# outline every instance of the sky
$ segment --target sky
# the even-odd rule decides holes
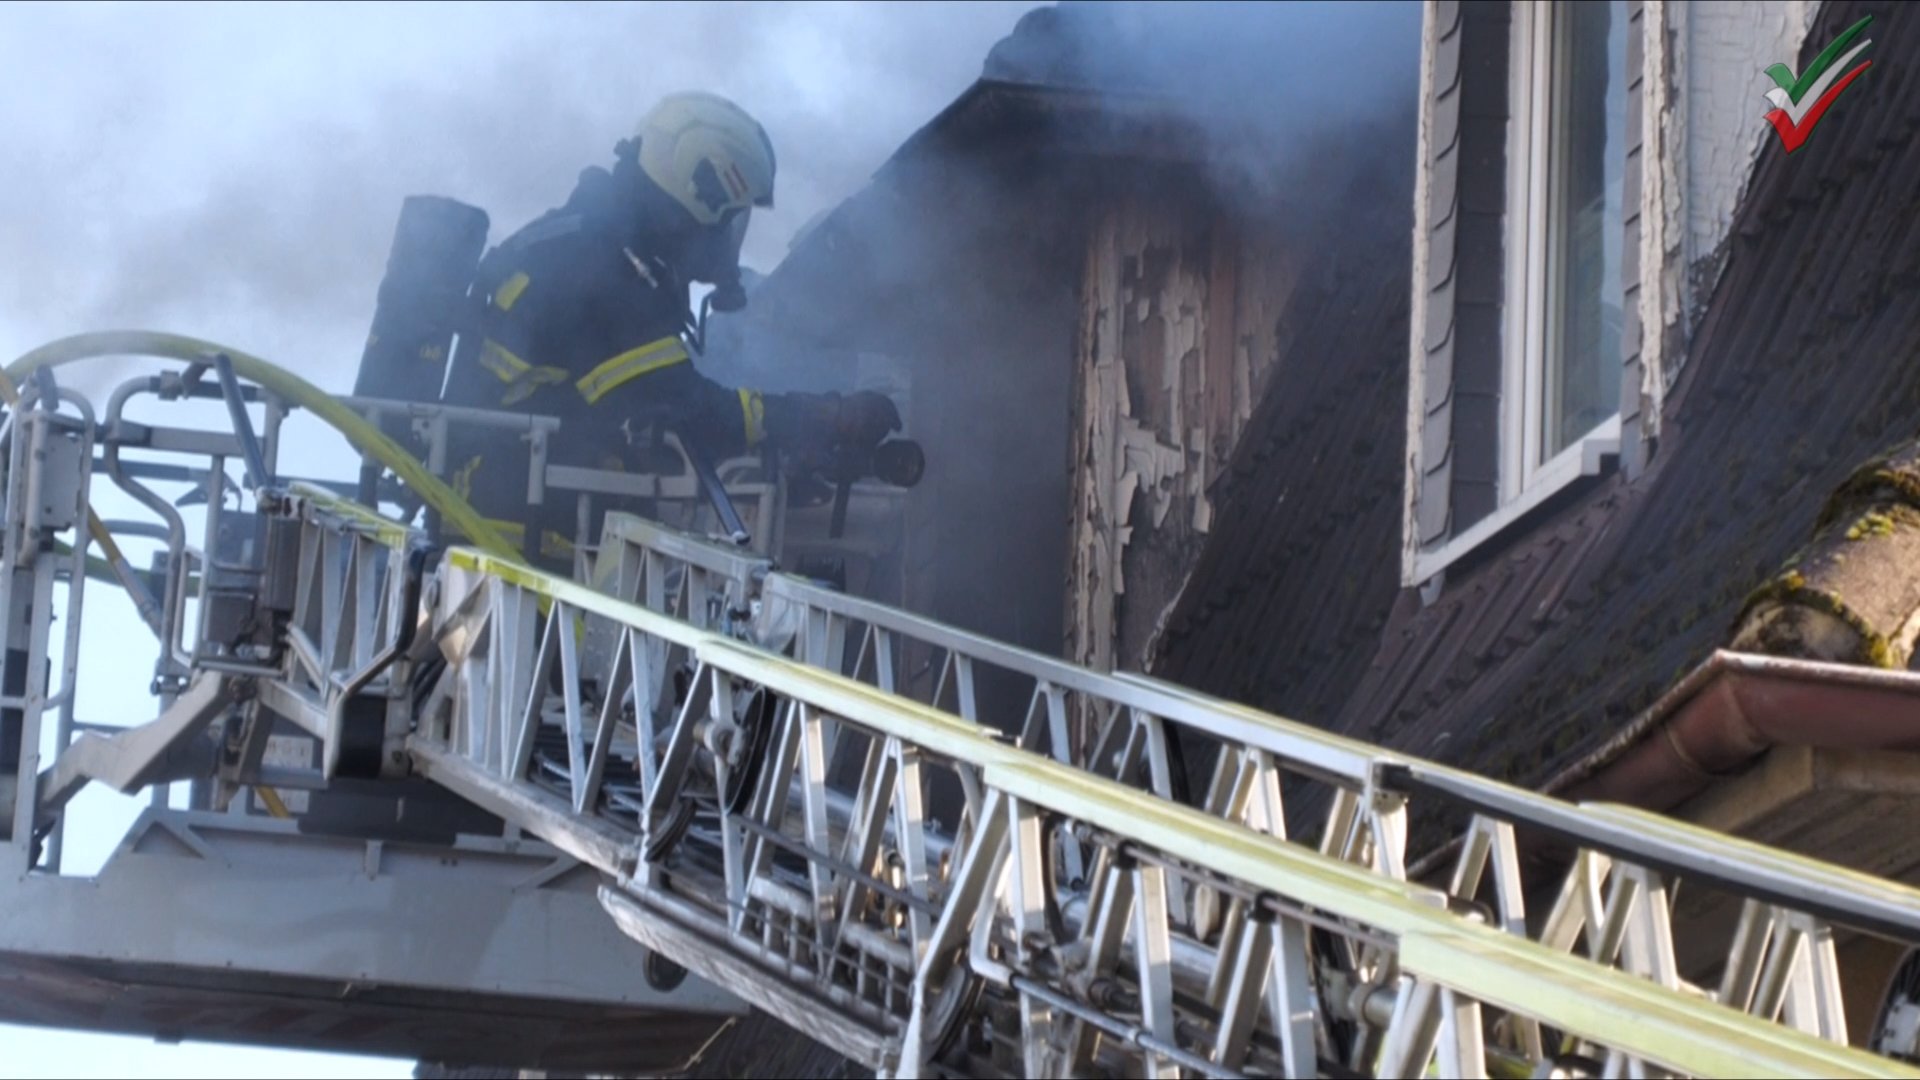
[[[976,78],[987,49],[1037,2],[1012,3],[281,4],[8,4],[0,8],[0,187],[9,208],[0,223],[0,360],[74,332],[137,328],[189,334],[265,357],[336,393],[350,389],[400,202],[408,194],[444,194],[487,209],[496,240],[565,198],[582,167],[611,162],[611,149],[661,93],[699,88],[730,95],[768,127],[780,164],[775,208],[756,214],[744,262],[769,272],[798,228],[857,189],[901,141]],[[0,1077],[411,1076],[411,1063],[0,1027]],[[96,868],[135,811],[134,801],[90,790],[73,807],[68,870]],[[81,671],[134,638],[147,642],[123,599],[90,592]],[[144,678],[83,683],[82,719],[132,723],[151,714]],[[61,375],[99,402],[113,385],[144,366],[105,360]],[[314,460],[345,466],[339,443],[309,430]],[[133,516],[126,501],[101,500],[105,517]]]
[[[797,227],[855,190],[900,142],[975,78],[988,48],[1037,2],[965,4],[153,4],[8,5],[0,16],[10,55],[0,70],[0,133],[9,149],[0,174],[10,204],[0,254],[0,351],[10,356],[64,334],[120,325],[186,331],[265,356],[331,389],[349,388],[401,199],[416,192],[449,195],[488,210],[496,240],[565,198],[582,167],[610,163],[612,147],[661,93],[696,87],[730,95],[767,126],[781,166],[774,209],[756,213],[744,261],[770,271]]]

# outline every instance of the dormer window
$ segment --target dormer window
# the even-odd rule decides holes
[[[1628,168],[1638,168],[1638,132],[1630,129],[1630,36],[1640,31],[1639,16],[1625,0],[1433,6],[1428,40],[1430,72],[1423,127],[1422,266],[1416,267],[1415,394],[1409,419],[1412,453],[1405,584],[1420,585],[1503,531],[1618,451],[1624,363],[1638,342],[1637,320],[1628,320],[1633,262],[1627,254],[1639,201]]]
[[[1555,465],[1609,423],[1616,439],[1620,392],[1625,88],[1625,3],[1576,2],[1518,7],[1514,36],[1519,81],[1510,132],[1512,178],[1508,200],[1509,239],[1508,350],[1514,354],[1508,366],[1518,380],[1508,421],[1509,463],[1503,501],[1510,502],[1564,471]]]

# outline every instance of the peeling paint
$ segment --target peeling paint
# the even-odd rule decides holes
[[[1117,481],[1114,426],[1117,418],[1130,412],[1123,371],[1115,353],[1121,319],[1116,299],[1118,267],[1114,224],[1110,213],[1097,223],[1088,244],[1082,277],[1080,325],[1076,343],[1073,443],[1066,629],[1068,657],[1096,668],[1111,667],[1114,606],[1123,586],[1117,553],[1126,543],[1117,534],[1123,525],[1110,521],[1107,510]]]
[[[1733,0],[1647,1],[1646,8],[1644,144],[1649,150],[1641,203],[1641,413],[1644,436],[1660,435],[1664,400],[1685,363],[1687,346],[1723,270],[1731,225],[1758,161],[1772,137],[1765,121],[1768,64],[1795,59],[1818,8],[1817,0],[1790,0],[1774,4],[1750,4]]]
[[[1739,0],[1692,0],[1670,6],[1675,55],[1677,158],[1672,162],[1684,206],[1683,230],[1668,239],[1680,243],[1682,305],[1669,310],[1669,319],[1685,318],[1684,331],[1689,338],[1724,268],[1728,233],[1758,157],[1773,137],[1763,117],[1768,107],[1764,95],[1770,84],[1763,69],[1782,60],[1793,66],[1819,5],[1816,0],[1786,0],[1780,3],[1756,4]],[[1669,383],[1677,372],[1666,372]]]
[[[1669,36],[1675,13],[1665,0],[1647,0],[1643,7],[1643,68],[1641,72],[1642,126],[1640,133],[1642,179],[1639,226],[1639,279],[1636,300],[1640,306],[1639,341],[1625,344],[1639,353],[1639,408],[1640,438],[1657,441],[1661,433],[1666,382],[1668,326],[1680,300],[1675,274],[1670,273],[1669,238],[1680,235],[1681,188],[1674,174],[1674,154],[1668,151],[1676,126],[1672,77],[1676,53]],[[1635,462],[1645,463],[1636,447]]]
[[[1122,200],[1097,216],[1089,237],[1081,290],[1081,330],[1077,353],[1068,596],[1068,655],[1095,668],[1139,667],[1192,569],[1214,517],[1209,487],[1243,431],[1278,351],[1274,316],[1294,278],[1291,269],[1263,253],[1273,246],[1250,242],[1239,225],[1161,200]]]

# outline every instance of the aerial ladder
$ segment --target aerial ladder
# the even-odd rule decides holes
[[[511,996],[565,983],[657,1041],[751,1007],[883,1076],[1912,1076],[1917,1012],[1892,1008],[1864,1034],[1842,1008],[1846,941],[1920,942],[1920,891],[1624,806],[1567,803],[1133,674],[1091,671],[790,574],[770,552],[614,512],[565,577],[532,567],[364,417],[393,403],[337,402],[265,362],[192,340],[127,334],[55,342],[9,368],[1,580],[6,679],[0,712],[20,750],[7,774],[0,958],[69,950],[94,975],[157,962],[150,944],[233,935],[347,984],[373,1010],[383,982],[442,983]],[[142,821],[184,851],[168,880],[183,891],[257,856],[296,879],[309,840],[364,852],[368,881],[403,848],[421,855],[421,893],[367,892],[354,872],[307,878],[306,898],[271,891],[208,903],[147,896],[132,927],[100,927],[113,873],[89,897],[57,872],[64,821],[90,784],[131,792],[188,786],[188,806],[156,803]],[[157,717],[130,727],[84,724],[73,714],[88,579],[125,588],[159,643]],[[298,409],[317,413],[475,542],[456,545],[381,513],[377,491],[283,475],[280,423]],[[207,490],[202,544],[186,544],[179,508],[145,496],[165,559],[137,571],[93,510],[96,467],[136,495],[132,448],[190,460],[165,474]],[[123,385],[103,418],[53,374],[70,360],[133,353],[172,359],[180,368]],[[619,947],[572,947],[524,901],[560,877],[576,879]],[[225,405],[225,428],[175,428],[129,421],[125,401],[145,393]],[[444,891],[470,876],[466,907],[492,904],[487,866],[532,857],[484,926],[467,925]],[[210,953],[174,955],[170,987],[205,989],[243,976]],[[439,842],[385,831],[421,804],[449,821]],[[382,810],[305,825],[336,788]],[[269,746],[292,738],[314,751],[303,766],[270,764]],[[125,1021],[173,1037],[201,1035],[192,1017]],[[563,475],[550,496],[611,491],[609,479]],[[1021,687],[1016,714],[989,710],[987,683]],[[1719,915],[1682,926],[1680,889]],[[418,409],[424,423],[505,422]],[[221,827],[246,833],[245,844],[208,840]]]

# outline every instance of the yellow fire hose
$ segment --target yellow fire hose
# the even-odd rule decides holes
[[[224,353],[231,361],[235,374],[269,390],[293,405],[305,408],[340,433],[357,449],[391,470],[446,520],[488,553],[517,563],[525,562],[519,550],[505,540],[493,526],[413,456],[330,395],[288,371],[251,355],[190,337],[143,331],[110,331],[65,337],[24,354],[0,373],[0,393],[10,404],[18,401],[17,385],[31,377],[34,371],[107,356],[143,355],[196,363],[211,363],[215,355]],[[125,584],[133,574],[101,520],[88,508],[89,530]],[[138,597],[146,590],[129,587],[128,591]],[[149,622],[158,625],[157,611]]]
[[[157,636],[162,633],[162,617],[157,603],[148,591],[139,581],[130,563],[118,547],[111,534],[97,514],[87,506],[87,526],[92,539],[100,546],[112,574],[132,599],[142,619]],[[0,371],[0,398],[9,407],[17,407],[22,399],[15,382],[9,371]]]
[[[412,455],[326,393],[288,371],[244,353],[188,337],[141,331],[115,331],[71,336],[33,350],[0,372],[0,399],[16,408],[21,399],[17,386],[41,367],[51,368],[85,360],[118,355],[144,355],[193,362],[211,362],[215,354],[226,354],[236,375],[268,389],[295,406],[304,407],[348,439],[355,448],[389,468],[442,516],[488,553],[519,563],[522,555],[465,501],[431,473]],[[160,610],[98,515],[87,506],[88,531],[106,557],[107,567],[134,601],[143,620],[159,635],[162,631]],[[254,788],[271,814],[282,819],[292,816],[273,788],[261,785]],[[86,565],[91,576],[100,569],[90,557]]]
[[[120,577],[119,566],[124,566],[134,574],[141,573],[132,569],[129,561],[124,561],[118,565],[104,558],[88,555],[85,559],[85,572],[88,580],[111,585],[116,584],[124,586],[125,582]],[[72,556],[72,546],[56,540],[51,550],[55,556],[63,558]],[[190,573],[186,580],[186,588],[190,593],[197,589],[198,575]],[[137,593],[135,597],[136,605],[142,600]]]

